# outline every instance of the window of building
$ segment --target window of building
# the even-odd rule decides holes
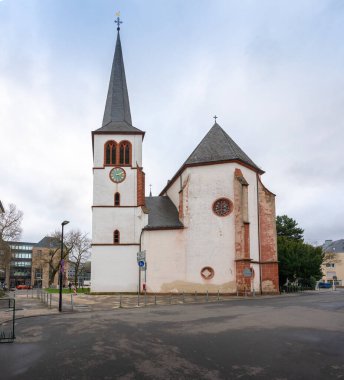
[[[225,198],[219,198],[214,202],[212,207],[213,211],[216,215],[221,216],[223,217],[228,215],[232,212],[233,208],[233,204],[232,203],[229,199]]]
[[[116,157],[117,145],[115,141],[107,141],[105,145],[105,165],[115,165],[116,163]]]
[[[42,278],[42,274],[41,269],[35,269],[35,277],[36,279],[40,279]]]
[[[119,150],[119,165],[129,165],[131,160],[131,145],[129,141],[123,141],[120,143]]]
[[[116,192],[114,198],[114,205],[116,206],[120,206],[120,193]]]
[[[120,232],[117,230],[115,230],[114,233],[114,242],[115,244],[119,244],[120,242]]]

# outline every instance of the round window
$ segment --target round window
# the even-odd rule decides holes
[[[208,266],[203,268],[202,269],[200,273],[203,279],[208,280],[213,278],[215,273],[214,274],[214,269]]]
[[[221,216],[225,216],[229,215],[232,211],[233,209],[233,205],[231,201],[229,199],[225,198],[219,198],[221,199],[217,199],[213,204],[213,211],[216,215]]]

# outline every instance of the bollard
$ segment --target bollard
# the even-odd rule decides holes
[[[140,298],[140,293],[138,292],[137,302],[137,306],[140,306],[140,299],[139,296]]]
[[[73,313],[73,305],[74,307],[73,302],[73,293],[70,294],[71,298],[71,307]]]
[[[208,291],[207,289],[206,296],[206,302],[208,302]]]
[[[184,292],[182,292],[182,303],[184,303]]]
[[[28,297],[29,289],[27,289],[27,299]]]
[[[195,291],[195,301],[197,301],[197,291]]]
[[[172,292],[170,295],[170,304],[172,304]]]
[[[218,291],[218,295],[217,300],[219,301],[220,300],[219,293],[219,289]]]
[[[52,294],[50,294],[50,295],[49,299],[50,298],[49,302],[49,306],[51,310],[52,296]]]
[[[146,297],[146,288],[145,290],[144,298],[144,302],[145,308],[147,304]]]
[[[122,296],[120,293],[120,299],[119,308],[122,308]]]
[[[156,306],[157,304],[156,299],[156,295],[154,296],[155,304]]]

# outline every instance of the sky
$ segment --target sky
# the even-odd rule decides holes
[[[213,115],[218,115],[217,122],[265,173],[262,177],[263,184],[276,195],[276,214],[293,217],[305,231],[306,242],[321,244],[326,239],[344,239],[344,74],[344,2],[340,0],[187,0],[122,0],[0,0],[0,199],[4,205],[14,203],[24,213],[22,241],[37,242],[46,235],[61,228],[62,220],[70,220],[69,228],[91,233],[92,177],[91,131],[101,127],[116,38],[115,12],[121,11],[121,37],[133,125],[146,132],[143,147],[143,164],[146,175],[146,194],[151,183],[153,195],[157,195],[213,125]]]

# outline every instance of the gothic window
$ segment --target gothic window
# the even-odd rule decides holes
[[[120,206],[120,193],[116,192],[114,198],[114,205],[116,206]]]
[[[119,165],[129,165],[131,162],[131,146],[130,142],[126,141],[122,141],[120,144],[119,149]]]
[[[225,198],[218,198],[213,204],[212,208],[214,213],[219,216],[223,217],[228,215],[232,212],[233,208],[233,204],[232,203],[229,199]]]
[[[108,141],[105,145],[105,165],[115,165],[116,163],[116,155],[117,145],[115,141]]]
[[[114,233],[114,244],[119,244],[120,242],[120,232],[117,230],[115,230]]]

